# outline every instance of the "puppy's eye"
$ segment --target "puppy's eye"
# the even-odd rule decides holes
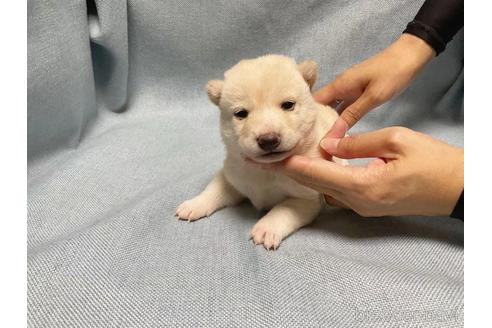
[[[281,104],[281,108],[286,111],[290,111],[294,109],[295,103],[295,102],[290,101],[286,101]]]
[[[239,119],[243,119],[247,117],[248,115],[248,111],[244,109],[243,109],[236,111],[234,114],[235,117]]]

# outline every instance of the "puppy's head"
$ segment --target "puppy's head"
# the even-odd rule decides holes
[[[305,146],[317,115],[310,90],[316,79],[316,63],[312,61],[307,61],[298,65],[290,58],[277,55],[270,55],[253,59],[241,61],[230,69],[224,75],[224,80],[213,80],[208,82],[207,91],[209,99],[221,109],[221,132],[228,151],[236,153],[244,158],[261,163],[270,163],[282,160],[294,154]]]

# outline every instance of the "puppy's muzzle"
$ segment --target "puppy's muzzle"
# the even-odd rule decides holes
[[[261,149],[265,151],[270,152],[274,151],[280,144],[281,140],[279,135],[274,133],[266,133],[268,134],[263,134],[258,137],[257,140],[258,145]]]

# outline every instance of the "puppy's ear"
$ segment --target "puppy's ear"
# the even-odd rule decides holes
[[[317,65],[315,61],[311,60],[308,60],[298,64],[298,68],[302,75],[304,79],[308,84],[311,90],[317,78]]]
[[[218,106],[219,104],[223,86],[224,81],[220,80],[209,80],[206,86],[207,93],[209,98],[214,104]]]

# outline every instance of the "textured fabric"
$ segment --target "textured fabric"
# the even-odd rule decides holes
[[[463,222],[446,218],[398,217],[363,219],[348,210],[327,209],[313,224],[287,238],[276,252],[269,252],[248,242],[248,232],[261,215],[249,204],[223,210],[195,223],[180,222],[173,216],[176,205],[200,192],[221,166],[224,153],[219,136],[217,108],[208,101],[203,87],[208,79],[220,78],[223,71],[241,59],[269,53],[285,54],[300,60],[311,58],[319,63],[320,87],[347,67],[375,53],[393,41],[422,5],[422,1],[168,1],[89,1],[89,12],[83,0],[28,0],[28,326],[33,327],[462,327],[463,323]],[[459,146],[463,145],[463,34],[459,33],[440,56],[432,61],[403,95],[366,116],[353,130],[357,132],[398,124],[425,132]]]

